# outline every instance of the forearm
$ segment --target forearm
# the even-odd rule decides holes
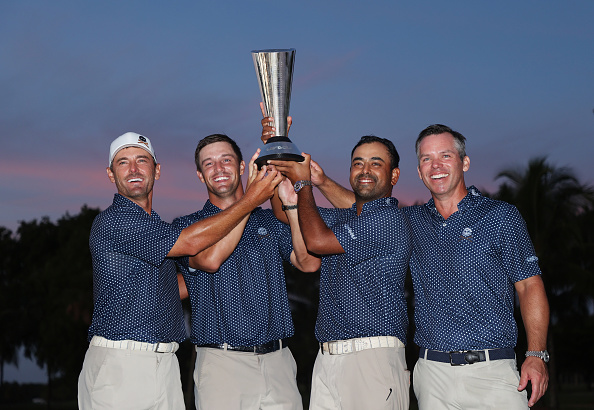
[[[182,274],[178,272],[177,277],[177,279],[180,297],[181,300],[186,299],[189,295],[186,285],[185,281]]]
[[[282,210],[282,204],[283,206],[282,200],[281,202],[278,192],[278,188],[275,192],[274,196],[270,199],[271,207],[276,218],[280,221],[286,224],[290,223],[289,222],[285,213],[286,212]]]
[[[518,295],[522,317],[525,326],[527,338],[527,349],[531,351],[541,351],[546,350],[546,343],[549,319],[549,308],[543,282],[539,275],[517,282],[515,285]],[[518,386],[519,391],[524,390],[530,381],[532,388],[532,392],[529,398],[528,406],[531,407],[545,394],[548,386],[548,370],[545,363],[541,358],[533,357],[527,357],[522,365],[520,373],[521,377]]]
[[[245,195],[240,200],[225,210],[215,215],[196,222],[183,230],[175,244],[167,255],[169,257],[176,257],[189,255],[193,256],[213,245],[231,232],[240,222],[245,217],[258,205]]]
[[[355,201],[355,197],[353,192],[347,189],[336,182],[330,178],[326,176],[323,182],[317,185],[316,186],[328,201],[336,208],[350,208]]]
[[[298,193],[298,219],[304,242],[308,251],[317,255],[321,255],[345,253],[338,241],[331,229],[327,227],[319,213],[314,198],[311,186],[306,186]]]
[[[231,232],[213,245],[195,255],[189,258],[190,267],[211,273],[215,273],[229,256],[231,255],[237,246],[243,234],[246,225],[249,218],[249,213],[241,221],[238,225],[231,230]]]
[[[526,332],[528,350],[537,351],[541,351],[546,349],[547,336],[549,320],[549,307],[543,282],[539,275],[520,282],[516,287],[518,294],[520,309]]]
[[[291,228],[291,232],[293,251],[291,254],[291,263],[302,272],[315,272],[321,268],[321,259],[309,253],[305,245],[299,225],[298,217],[298,213],[296,209],[293,210],[287,210],[286,215]]]

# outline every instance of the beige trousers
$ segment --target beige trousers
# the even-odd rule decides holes
[[[271,409],[278,410],[302,410],[303,406],[301,397],[297,387],[296,378],[297,367],[291,351],[287,348],[283,348],[277,351],[265,354],[257,354],[212,348],[196,347],[197,354],[194,375],[195,406],[197,410],[229,409],[238,410],[261,410]]]
[[[402,410],[409,408],[410,373],[407,369],[404,346],[392,348],[374,348],[346,354],[333,355],[318,353],[314,366],[312,378],[312,389],[310,401],[310,410],[328,410],[332,409],[351,410],[395,409]]]
[[[520,378],[516,365],[515,359],[508,359],[480,362],[469,365],[453,366],[448,363],[435,362],[420,358],[415,365],[413,379],[414,389],[418,402],[420,410],[460,409],[493,410],[497,409],[514,410],[528,410],[526,391],[517,392]]]
[[[78,383],[78,404],[80,410],[101,410],[105,409],[124,410],[130,409],[139,410],[185,410],[178,359],[174,353],[161,353],[90,346],[86,353]]]

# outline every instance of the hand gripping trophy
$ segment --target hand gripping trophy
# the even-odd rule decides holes
[[[289,111],[295,49],[272,49],[268,50],[252,50],[252,56],[258,79],[266,116],[273,117],[276,130],[275,136],[269,138],[262,148],[260,157],[255,161],[259,168],[270,159],[291,160],[300,162],[304,160],[300,150],[295,146],[287,136],[288,127],[287,118]]]

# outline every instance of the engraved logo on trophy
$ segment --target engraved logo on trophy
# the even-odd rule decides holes
[[[305,160],[299,150],[291,141],[287,135],[288,128],[287,119],[289,112],[295,49],[271,49],[267,50],[252,50],[252,56],[258,79],[266,116],[274,118],[274,124],[276,129],[275,136],[269,138],[262,148],[260,157],[256,160],[256,164],[260,167],[271,159],[301,161]]]

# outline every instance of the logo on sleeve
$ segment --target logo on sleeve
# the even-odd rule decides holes
[[[538,257],[537,257],[533,255],[533,256],[528,257],[526,260],[526,262],[536,262],[538,261]]]

